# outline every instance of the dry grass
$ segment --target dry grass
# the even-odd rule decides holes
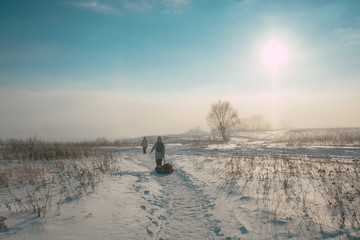
[[[75,143],[44,142],[43,142],[34,138],[25,141],[17,140],[10,140],[3,144],[0,148],[0,160],[9,162],[16,161],[46,160],[73,159],[85,158],[98,157],[103,157],[107,154],[107,157],[111,157],[112,153],[101,151],[97,148],[97,144],[95,141],[93,145],[89,143],[85,144]]]
[[[275,222],[296,222],[297,224],[289,228],[289,235],[313,238],[317,234],[335,234],[359,237],[360,225],[360,165],[358,159],[341,162],[329,162],[327,157],[321,156],[315,160],[301,155],[292,155],[285,153],[270,156],[264,155],[251,155],[247,156],[239,155],[226,156],[222,155],[214,155],[206,157],[202,163],[197,163],[198,166],[209,166],[216,172],[223,171],[229,184],[239,190],[243,195],[254,196],[253,200],[255,204],[247,206],[249,208],[255,207],[266,214],[265,218]]]
[[[88,146],[77,146],[72,144],[56,143],[45,143],[32,138],[31,141],[22,142],[20,141],[7,143],[0,148],[1,163],[0,174],[0,203],[7,208],[9,212],[29,211],[34,212],[37,217],[45,217],[49,210],[54,209],[59,215],[61,212],[61,206],[65,203],[76,201],[92,192],[96,191],[99,184],[104,176],[119,172],[119,165],[120,157],[119,152],[101,151],[94,147]]]
[[[275,141],[282,143],[285,143],[290,146],[325,145],[360,145],[360,128],[334,128],[332,129],[304,129],[292,130],[288,131],[280,138]]]

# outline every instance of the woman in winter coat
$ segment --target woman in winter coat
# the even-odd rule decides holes
[[[160,167],[161,165],[162,167],[162,159],[164,158],[165,154],[165,146],[163,142],[162,143],[162,138],[159,136],[157,139],[157,141],[152,148],[150,152],[150,155],[155,149],[155,153],[156,165]]]

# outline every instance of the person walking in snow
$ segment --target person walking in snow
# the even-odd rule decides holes
[[[157,139],[157,141],[153,146],[150,153],[152,153],[155,149],[155,153],[156,165],[160,167],[162,166],[162,160],[165,156],[165,146],[162,140],[162,139],[160,135]]]
[[[146,154],[146,150],[148,146],[148,142],[145,136],[144,138],[141,142],[141,145],[143,149],[143,154]]]

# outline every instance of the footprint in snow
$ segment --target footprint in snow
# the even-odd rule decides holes
[[[147,234],[151,237],[153,237],[154,233],[147,227],[146,228]]]
[[[161,215],[157,218],[160,220],[166,220],[166,217],[162,215]]]
[[[141,186],[137,186],[133,184],[133,186],[136,192],[140,192],[139,191],[141,188]]]
[[[242,234],[244,234],[248,233],[248,231],[244,225],[243,225],[238,229],[240,230]]]

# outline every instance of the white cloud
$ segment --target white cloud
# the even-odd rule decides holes
[[[124,5],[126,9],[131,9],[137,11],[145,11],[149,9],[153,8],[151,1],[126,1]]]
[[[250,4],[256,1],[257,0],[228,0],[228,2],[239,5],[245,5]]]
[[[124,2],[124,7],[128,9],[132,9],[138,11],[145,11],[151,9],[164,9],[167,11],[172,11],[183,8],[189,4],[190,0],[130,0],[132,1],[128,1]]]
[[[80,2],[74,3],[75,6],[83,7],[84,8],[91,9],[96,11],[107,12],[117,12],[117,9],[113,6],[102,3],[99,1],[84,1]]]
[[[184,7],[189,4],[190,0],[136,0],[114,1],[109,1],[99,0],[88,0],[84,1],[80,1],[72,4],[76,6],[101,12],[114,13],[120,12],[120,11],[125,9],[132,10],[140,12],[146,11],[150,9],[164,9],[170,11],[176,10]]]
[[[340,29],[336,29],[336,31],[344,41],[346,41],[347,44],[352,45],[356,45],[360,44],[360,31],[356,29],[348,28],[338,28]]]
[[[189,4],[190,0],[165,0],[161,1],[166,6],[172,8],[178,8],[183,7]]]

